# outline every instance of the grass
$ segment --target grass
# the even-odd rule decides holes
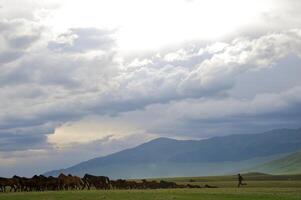
[[[107,191],[93,190],[89,191],[85,190],[81,191],[33,192],[23,193],[19,192],[15,193],[0,193],[0,200],[301,200],[301,175],[279,176],[274,176],[254,173],[245,175],[244,176],[248,185],[241,188],[236,188],[236,176],[204,177],[194,177],[172,178],[168,178],[163,180],[171,180],[181,184],[186,184],[186,183],[202,185],[206,184],[218,186],[219,188],[185,189],[177,189],[135,190],[113,190]]]
[[[270,173],[277,174],[284,174],[301,173],[301,152],[296,152],[294,153],[289,155],[272,161],[266,163],[258,166],[253,169],[258,170]]]
[[[124,190],[104,191],[98,191],[94,190],[90,191],[70,191],[48,192],[13,193],[0,194],[0,199],[3,200],[100,200],[104,199],[113,200],[173,200],[177,199],[182,200],[301,200],[301,188],[283,188],[279,189],[271,188],[245,188],[241,189],[233,188],[218,188],[216,189],[172,189],[162,190],[164,189],[156,190],[134,190],[128,191]]]
[[[247,188],[290,188],[292,187],[301,188],[301,175],[273,175],[258,173],[250,173],[242,175],[247,183]],[[220,187],[221,188],[232,188],[237,186],[237,175],[230,175],[226,176],[219,176],[197,177],[190,177],[168,178],[164,178],[163,180],[171,181],[176,182],[179,184],[196,184],[202,186],[206,184]],[[155,180],[161,180],[160,178]]]

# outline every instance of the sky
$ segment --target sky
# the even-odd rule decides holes
[[[55,169],[66,168],[76,163],[129,148],[158,137],[167,137],[179,139],[201,139],[232,134],[257,133],[279,128],[301,128],[301,2],[297,0],[154,0],[107,0],[0,0],[0,176],[8,177],[14,175],[30,176]]]

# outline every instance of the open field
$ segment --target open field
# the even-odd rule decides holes
[[[90,191],[70,191],[48,192],[13,193],[0,194],[0,199],[3,200],[99,200],[103,199],[116,200],[172,200],[176,199],[183,200],[249,200],[301,200],[301,188],[245,188],[241,189],[231,188],[218,188],[216,189],[182,189],[138,190],[133,190],[129,191],[125,190],[99,191],[94,190]]]
[[[290,188],[301,188],[301,175],[271,175],[259,173],[250,173],[242,175],[244,178],[248,185],[247,184],[246,188]],[[237,175],[231,175],[227,176],[219,176],[197,177],[190,177],[168,178],[163,179],[167,181],[172,181],[181,184],[196,184],[202,186],[206,184],[214,186],[218,186],[220,188],[232,188],[237,186]],[[161,180],[160,178],[155,180]]]
[[[189,200],[270,200],[301,200],[301,175],[279,176],[275,176],[256,174],[243,175],[244,176],[248,185],[241,188],[236,188],[236,181],[235,176],[203,177],[194,177],[172,178],[165,179],[163,180],[174,181],[180,184],[187,183],[201,185],[207,184],[217,186],[220,188],[183,189],[157,189],[153,190],[149,189],[145,190],[113,190],[105,191],[101,190],[65,191],[37,192],[32,192],[0,193],[0,200],[82,200],[99,200],[103,199],[116,200],[170,200],[178,199]]]

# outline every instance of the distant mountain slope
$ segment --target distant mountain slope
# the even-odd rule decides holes
[[[233,172],[242,169],[247,169],[279,157],[279,155],[288,153],[295,152],[301,149],[301,129],[280,129],[258,134],[232,135],[201,140],[177,140],[166,138],[159,138],[130,149],[124,150],[110,155],[89,160],[66,169],[49,172],[45,175],[56,175],[60,172],[71,173],[81,175],[85,173],[104,174],[114,177],[129,177],[133,178],[147,176],[170,176],[218,174]],[[186,173],[191,172],[191,174]]]
[[[123,164],[128,163],[132,164],[135,163],[149,163],[166,161],[175,156],[179,154],[184,152],[197,151],[199,145],[199,141],[189,140],[178,140],[166,138],[158,138],[151,141],[138,146],[134,148],[124,150],[104,157],[96,158],[82,163],[80,164],[88,166],[95,165],[103,165],[123,163]]]
[[[199,141],[199,147],[197,151],[188,152],[184,152],[175,156],[170,159],[177,162],[210,162],[233,161],[238,161],[250,159],[257,157],[263,157],[272,155],[285,153],[294,152],[299,150],[301,146],[301,129],[280,129],[258,134],[250,134],[232,135],[221,137],[215,137],[210,139],[204,140]]]
[[[254,170],[266,173],[273,174],[301,174],[301,151],[299,151],[284,157],[265,163],[254,168],[251,170]]]

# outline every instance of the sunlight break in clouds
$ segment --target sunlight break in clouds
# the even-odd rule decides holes
[[[255,23],[261,15],[271,9],[271,5],[264,1],[257,3],[254,1],[242,1],[236,0],[220,1],[216,0],[210,1],[203,1],[169,0],[161,1],[157,0],[153,1],[141,1],[137,0],[123,1],[114,0],[112,1],[99,1],[95,0],[81,1],[64,0],[66,1],[60,1],[60,8],[55,12],[55,16],[47,22],[52,26],[54,30],[60,32],[65,31],[68,26],[73,27],[87,27],[110,28],[117,29],[116,39],[120,49],[124,51],[135,50],[148,50],[161,48],[167,45],[173,45],[179,43],[201,39],[202,40],[215,39],[220,38],[237,30],[242,26],[249,25]]]
[[[118,140],[133,135],[144,135],[145,139],[152,138],[146,135],[143,131],[133,127],[134,126],[125,122],[127,121],[121,121],[117,119],[113,121],[109,118],[92,118],[94,117],[87,119],[80,120],[82,121],[66,124],[65,124],[55,130],[54,134],[50,134],[48,137],[48,142],[63,148],[66,144],[68,147],[68,145],[93,142],[93,141],[106,139],[107,140]]]

